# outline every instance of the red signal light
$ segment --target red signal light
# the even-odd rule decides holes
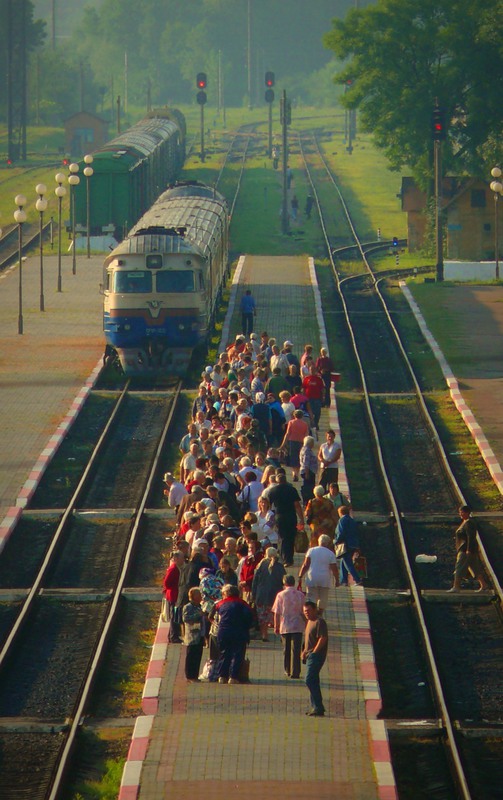
[[[268,70],[265,74],[265,83],[266,87],[271,88],[275,85],[275,76],[274,72]]]
[[[201,72],[197,74],[196,83],[198,89],[205,89],[207,86],[207,77],[206,73],[202,72]]]

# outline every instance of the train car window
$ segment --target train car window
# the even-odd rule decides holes
[[[151,254],[146,256],[146,265],[148,269],[158,269],[162,268],[163,264],[162,254]]]
[[[114,291],[117,293],[150,293],[152,290],[152,277],[151,273],[144,271],[136,271],[132,272],[122,271],[116,271],[114,274]]]
[[[193,271],[179,270],[170,270],[157,273],[156,284],[157,292],[176,293],[186,293],[194,291],[194,275]]]

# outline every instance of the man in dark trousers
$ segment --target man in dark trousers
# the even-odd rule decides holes
[[[250,289],[247,289],[241,299],[240,308],[242,316],[242,331],[243,335],[248,336],[253,330],[254,316],[256,316],[256,305]]]
[[[477,539],[477,524],[471,515],[471,508],[466,505],[459,507],[459,515],[462,521],[460,526],[456,529],[456,547],[457,555],[454,573],[454,578],[453,587],[448,591],[456,592],[461,590],[462,580],[467,577],[469,571],[480,582],[479,591],[490,588],[485,578],[482,565],[479,554],[479,547]]]
[[[284,470],[277,470],[277,483],[268,493],[268,497],[276,512],[275,518],[278,532],[280,553],[285,567],[292,566],[294,559],[294,547],[297,528],[304,529],[304,514],[300,497],[296,489],[287,482]]]
[[[305,681],[310,693],[311,703],[311,709],[305,715],[320,717],[324,716],[325,712],[320,685],[320,672],[326,659],[328,647],[328,630],[326,621],[320,616],[315,602],[307,600],[304,604],[304,615],[307,621],[304,636],[304,644],[302,652],[302,660],[306,665],[307,669]]]

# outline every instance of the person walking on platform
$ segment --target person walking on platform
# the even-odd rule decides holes
[[[317,607],[321,612],[326,608],[328,603],[329,591],[335,581],[338,586],[339,576],[337,561],[332,546],[332,537],[327,534],[321,534],[316,545],[309,548],[305,554],[304,561],[299,572],[299,585],[306,574],[305,582],[307,599],[317,603]]]
[[[334,430],[329,429],[326,433],[326,442],[320,446],[318,453],[318,457],[322,470],[319,482],[323,487],[327,493],[329,484],[338,480],[338,464],[342,451],[340,442],[336,441]]]
[[[462,580],[467,576],[469,572],[478,580],[480,585],[478,591],[480,591],[490,588],[484,575],[482,565],[479,554],[479,548],[477,540],[477,524],[471,515],[471,508],[466,505],[459,507],[459,515],[462,521],[461,525],[456,529],[456,548],[457,554],[454,575],[454,580],[453,587],[447,591],[456,592],[461,590]]]
[[[245,657],[246,647],[250,640],[249,631],[253,624],[253,614],[248,604],[239,597],[239,589],[235,586],[227,584],[222,587],[222,600],[216,604],[215,609],[218,615],[218,624],[217,641],[221,653],[218,665],[218,683],[238,684],[240,671]]]
[[[305,627],[305,621],[303,615],[304,593],[295,588],[295,577],[290,574],[284,576],[283,581],[284,589],[277,594],[272,610],[274,617],[274,629],[276,634],[280,634],[283,642],[284,670],[287,677],[294,679],[300,678],[301,668],[301,660],[302,638]]]
[[[285,567],[292,566],[294,559],[294,549],[296,530],[304,528],[304,515],[299,494],[295,488],[287,482],[284,470],[277,470],[277,483],[268,493],[268,498],[275,509],[276,514],[275,518],[278,533],[280,554]]]
[[[181,551],[175,550],[171,556],[171,562],[164,577],[163,584],[164,597],[163,610],[163,619],[169,622],[168,643],[181,643],[181,610],[177,605],[180,576],[185,566],[185,557]]]
[[[247,336],[253,332],[254,317],[256,316],[256,305],[250,289],[247,289],[241,299],[240,308],[242,316],[242,332],[244,336]]]
[[[341,586],[348,586],[348,574],[351,574],[357,586],[362,585],[361,577],[354,566],[353,559],[354,553],[359,550],[359,540],[357,527],[357,523],[350,515],[350,510],[348,506],[342,506],[338,509],[339,519],[336,529],[335,545],[345,545],[345,552],[340,556],[341,568]]]
[[[320,673],[326,659],[328,648],[328,629],[326,621],[320,617],[315,603],[309,600],[304,603],[303,611],[307,622],[304,634],[304,644],[302,652],[302,660],[307,666],[305,681],[310,693],[311,705],[311,710],[306,712],[306,716],[323,717],[325,713],[320,684]]]

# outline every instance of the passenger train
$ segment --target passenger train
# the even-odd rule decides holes
[[[104,328],[106,343],[105,356],[117,355],[126,375],[147,377],[159,374],[183,374],[187,367],[194,347],[207,341],[228,269],[228,248],[229,216],[225,198],[214,189],[198,182],[182,182],[170,187],[141,218],[128,235],[104,261]]]
[[[93,153],[93,175],[89,181],[82,178],[75,191],[75,211],[77,224],[85,230],[88,212],[90,219],[90,231],[92,236],[101,236],[106,231],[114,234],[116,240],[120,241],[163,191],[176,180],[185,160],[186,125],[184,115],[176,109],[160,108],[152,111],[143,119]],[[82,160],[79,164],[81,176],[86,163]]]

